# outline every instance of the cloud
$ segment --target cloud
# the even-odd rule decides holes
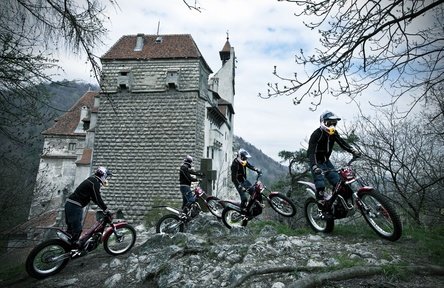
[[[108,7],[107,14],[109,18],[107,25],[110,32],[103,47],[97,47],[96,55],[103,55],[122,35],[156,34],[158,29],[160,34],[191,34],[208,64],[215,73],[221,66],[219,52],[225,43],[228,31],[230,43],[234,47],[237,59],[236,82],[234,133],[257,147],[272,158],[278,160],[278,152],[282,150],[295,151],[307,146],[304,144],[311,133],[319,124],[319,114],[328,108],[344,118],[351,118],[357,113],[341,100],[329,100],[322,104],[316,112],[310,111],[310,99],[297,106],[293,105],[292,97],[279,97],[265,100],[258,97],[258,93],[267,94],[267,83],[278,81],[272,73],[275,65],[283,75],[292,75],[296,72],[303,73],[303,67],[297,67],[293,56],[302,48],[309,51],[318,43],[319,36],[316,31],[306,29],[301,18],[294,15],[297,7],[293,3],[264,0],[223,0],[199,1],[203,9],[201,13],[188,9],[181,0],[151,1],[127,0],[119,2],[120,9]],[[89,73],[90,68],[82,58],[64,56],[61,63],[66,72],[60,78],[81,79],[88,82],[94,82]]]

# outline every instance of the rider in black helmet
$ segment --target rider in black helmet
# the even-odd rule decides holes
[[[233,161],[231,167],[231,173],[232,181],[236,188],[239,194],[241,201],[241,208],[245,210],[248,199],[248,194],[247,190],[252,187],[251,182],[247,179],[247,175],[246,168],[248,168],[259,173],[260,173],[260,169],[257,168],[248,162],[248,160],[251,156],[245,149],[241,148],[238,152],[236,157]]]
[[[101,166],[96,169],[93,175],[84,180],[68,198],[65,204],[65,219],[67,226],[67,232],[72,236],[71,241],[74,245],[81,247],[83,243],[79,243],[78,240],[81,234],[82,230],[83,208],[91,201],[98,205],[105,213],[109,212],[101,196],[101,186],[108,186],[108,178],[112,176],[112,173],[106,168]]]
[[[335,186],[340,180],[338,173],[334,172],[326,172],[325,175],[321,172],[324,170],[331,170],[335,168],[329,159],[333,149],[334,143],[338,143],[341,148],[351,153],[356,157],[360,157],[360,153],[341,138],[336,128],[337,124],[341,119],[332,112],[326,111],[320,115],[320,127],[315,130],[311,135],[309,141],[309,145],[307,153],[311,170],[316,188],[316,198],[318,202],[319,209],[323,209],[325,185],[324,177],[328,180],[331,185]]]

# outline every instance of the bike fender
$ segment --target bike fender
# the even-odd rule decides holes
[[[240,206],[236,204],[231,202],[227,202],[226,205],[226,207],[229,207],[237,211],[241,211]]]
[[[102,237],[103,240],[107,239],[113,232],[113,228],[112,227],[108,227],[105,231]],[[119,222],[113,223],[113,224],[116,229],[120,228],[128,224],[126,221],[121,221],[123,222]]]
[[[314,183],[305,181],[298,181],[298,183],[308,186],[307,188],[306,186],[306,190],[311,196],[315,197],[315,194],[316,188]]]
[[[364,186],[358,189],[358,193],[366,193],[370,192],[374,190],[374,188],[370,186]]]

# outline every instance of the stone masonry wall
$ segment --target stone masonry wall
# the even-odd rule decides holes
[[[94,148],[93,166],[103,165],[108,167],[114,173],[109,186],[103,189],[103,196],[108,205],[112,209],[122,208],[130,220],[140,221],[146,213],[155,205],[176,203],[176,207],[180,207],[181,199],[178,180],[180,166],[185,155],[193,155],[196,164],[200,163],[200,158],[203,154],[204,140],[205,101],[199,97],[198,91],[190,92],[180,92],[173,90],[163,92],[149,93],[130,93],[125,91],[115,94],[101,95],[101,104],[99,109]]]
[[[112,93],[117,91],[120,83],[123,79],[120,75],[121,72],[128,72],[128,80],[130,91],[135,92],[158,91],[165,91],[167,76],[167,72],[172,71],[178,71],[178,90],[181,91],[199,90],[200,65],[198,61],[194,59],[190,60],[178,59],[175,60],[169,59],[167,60],[143,61],[134,60],[116,61],[104,61],[101,82],[103,91]]]

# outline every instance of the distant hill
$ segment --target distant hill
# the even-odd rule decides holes
[[[234,135],[234,148],[236,152],[241,148],[245,149],[250,153],[252,157],[250,162],[255,166],[260,168],[263,173],[263,181],[268,187],[274,182],[284,177],[288,172],[288,168],[282,165],[281,164],[265,154],[259,149],[252,144],[240,137]]]

